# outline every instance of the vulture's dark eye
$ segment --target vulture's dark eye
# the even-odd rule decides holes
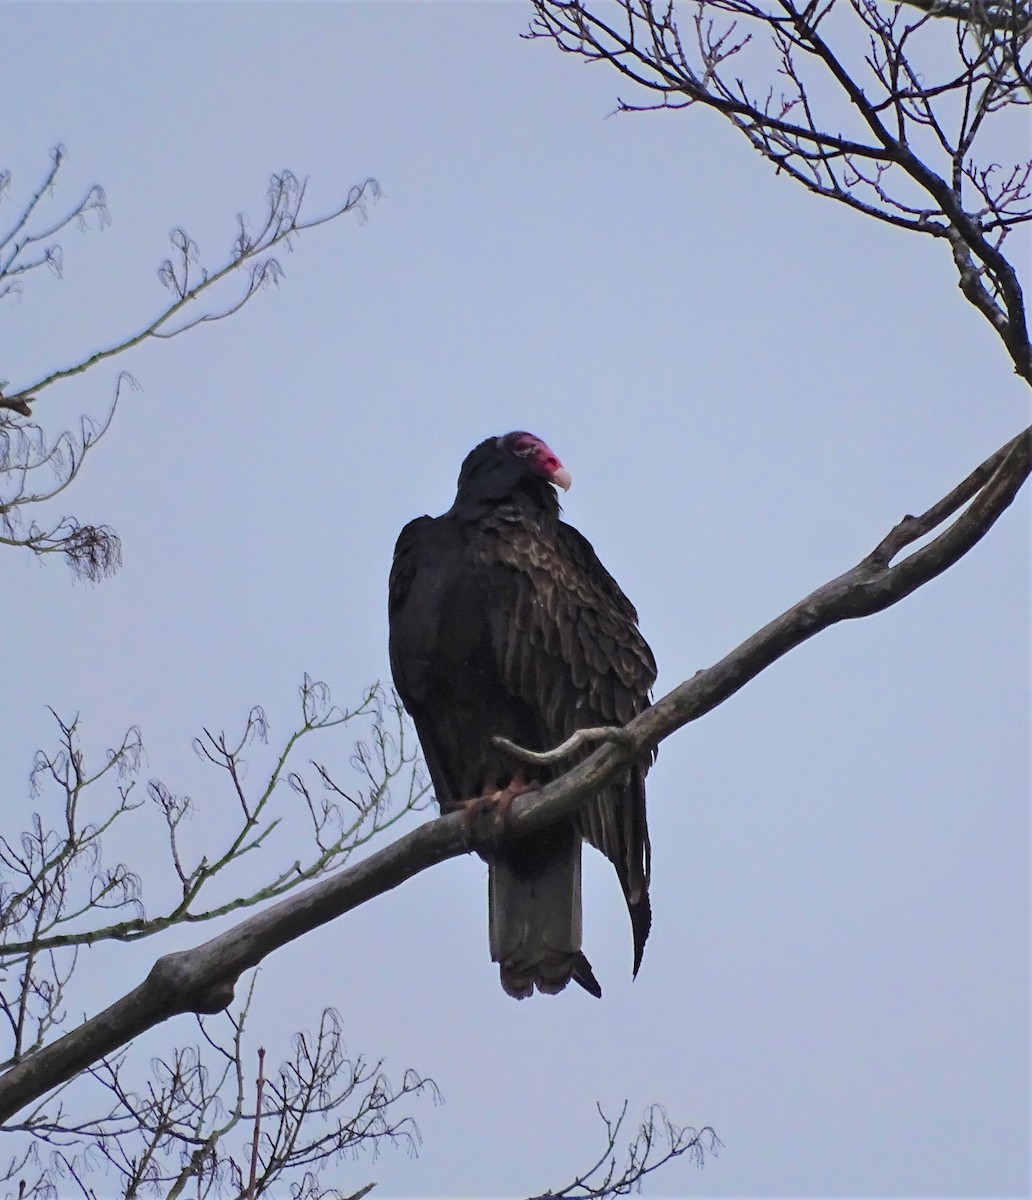
[[[533,454],[536,448],[532,443],[514,448],[514,454],[519,457],[525,458]]]

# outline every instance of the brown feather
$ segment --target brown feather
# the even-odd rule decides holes
[[[579,728],[608,723],[625,724],[646,707],[655,675],[655,660],[636,626],[637,613],[581,534],[559,521],[552,530],[544,530],[517,511],[506,511],[504,520],[487,519],[482,525],[477,557],[484,569],[505,567],[513,622],[507,637],[496,642],[499,668],[508,687],[523,700],[535,706],[544,719],[543,742],[557,746]],[[608,788],[587,802],[576,820],[583,837],[608,857],[618,872],[635,926],[637,962],[649,924],[633,911],[647,891],[648,841],[642,781],[650,759],[620,785]],[[557,650],[563,669],[558,676],[553,668]],[[523,523],[523,536],[513,536],[513,528]]]

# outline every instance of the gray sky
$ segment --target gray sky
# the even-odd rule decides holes
[[[385,191],[364,222],[345,220],[300,239],[281,285],[233,320],[122,360],[141,382],[72,494],[77,515],[113,524],[125,541],[123,570],[97,587],[72,584],[64,567],[4,552],[9,701],[0,734],[7,820],[16,832],[34,807],[24,783],[35,747],[54,742],[48,706],[80,718],[96,755],[139,722],[153,775],[198,803],[190,835],[200,847],[231,799],[189,749],[201,726],[236,729],[256,702],[285,735],[304,670],[329,681],[342,704],[387,674],[385,583],[395,536],[406,519],[447,508],[463,454],[482,437],[520,426],[544,437],[574,474],[564,509],[633,599],[660,665],[659,693],[716,660],[790,604],[861,558],[905,512],[922,511],[1027,422],[1027,401],[990,329],[960,297],[944,247],[867,222],[775,177],[721,121],[700,112],[610,118],[618,81],[519,36],[529,16],[523,5],[5,5],[3,161],[24,197],[58,141],[70,152],[58,203],[101,181],[114,219],[106,231],[66,237],[64,281],[40,276],[0,314],[0,375],[21,384],[133,329],[164,300],[154,272],[172,225],[184,224],[210,262],[226,252],[238,210],[259,214],[268,173],[284,165],[309,178],[313,212],[371,174]],[[717,711],[665,743],[650,779],[655,924],[638,982],[630,983],[630,933],[609,864],[585,853],[585,946],[606,994],[601,1004],[575,990],[517,1005],[502,994],[486,945],[486,870],[475,857],[452,861],[271,958],[263,969],[254,1031],[276,1061],[327,1004],[342,1011],[352,1049],[434,1076],[447,1103],[415,1107],[425,1140],[417,1160],[400,1152],[340,1167],[340,1187],[380,1180],[377,1196],[522,1194],[563,1184],[601,1148],[595,1101],[609,1112],[661,1102],[679,1123],[714,1126],[726,1147],[700,1171],[678,1163],[649,1182],[652,1195],[995,1195],[1027,1193],[1029,1094],[1029,561],[1027,493],[958,567],[885,614],[829,631],[784,659]],[[209,936],[195,929],[143,947],[96,949],[85,958],[80,1007],[92,1012],[141,977],[153,955]],[[117,369],[101,368],[41,398],[38,414],[54,420],[105,407]],[[138,1044],[143,1062],[169,1042],[166,1029]],[[112,852],[147,856],[145,832]],[[319,749],[346,765],[349,741]],[[145,895],[157,904],[169,881],[151,880]]]

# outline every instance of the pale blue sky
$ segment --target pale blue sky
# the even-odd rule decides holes
[[[201,726],[236,728],[256,702],[285,733],[303,671],[328,679],[342,703],[387,674],[385,582],[395,536],[406,519],[448,507],[461,458],[481,437],[519,426],[543,436],[574,474],[565,509],[633,599],[660,665],[660,692],[717,659],[796,599],[862,558],[904,513],[926,508],[1027,422],[1027,400],[989,328],[961,298],[944,247],[869,223],[775,178],[728,126],[703,112],[611,118],[617,80],[519,36],[529,16],[522,4],[7,5],[2,9],[5,108],[3,158],[23,196],[58,141],[69,149],[57,202],[103,182],[114,221],[104,232],[66,237],[64,281],[41,276],[0,312],[0,375],[18,384],[132,329],[163,300],[155,275],[171,226],[183,223],[211,260],[225,252],[238,210],[259,213],[268,173],[285,165],[308,178],[315,209],[371,174],[385,191],[364,222],[342,221],[299,240],[281,286],[231,321],[124,359],[140,383],[73,493],[76,513],[117,527],[126,548],[122,572],[95,588],[72,584],[64,568],[4,552],[9,700],[0,736],[7,822],[17,830],[33,807],[24,784],[34,748],[53,739],[47,705],[82,718],[87,744],[100,753],[132,722],[142,726],[151,774],[198,802],[191,834],[202,844],[226,800],[189,750]],[[1028,1190],[1029,547],[1027,494],[959,566],[888,613],[824,633],[664,746],[650,779],[655,925],[638,982],[630,983],[630,935],[610,867],[585,855],[585,944],[605,993],[514,1003],[502,995],[486,946],[486,870],[475,857],[451,862],[278,954],[263,968],[257,1030],[273,1057],[328,1004],[341,1009],[352,1049],[434,1076],[447,1103],[415,1108],[425,1139],[418,1160],[394,1153],[339,1169],[341,1188],[379,1179],[378,1195],[518,1195],[564,1184],[600,1147],[595,1109],[662,1102],[678,1122],[715,1127],[726,1147],[702,1172],[680,1163],[649,1181],[649,1195],[1017,1194]],[[142,975],[152,954],[208,936],[188,930],[157,946],[95,949],[85,960],[80,1008],[93,1011]],[[37,412],[54,420],[104,408],[116,371],[102,368],[44,395]],[[167,1043],[167,1029],[139,1043],[142,1060]]]

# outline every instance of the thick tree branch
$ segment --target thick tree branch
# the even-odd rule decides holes
[[[605,744],[555,782],[514,802],[508,819],[513,837],[537,831],[568,815],[632,758],[722,703],[794,647],[840,621],[866,616],[891,606],[953,565],[981,540],[1013,500],[1032,470],[1032,427],[1002,447],[947,496],[919,517],[907,516],[856,566],[808,595],[708,669],[697,672],[629,724],[620,745]],[[0,1078],[0,1123],[145,1031],[179,1013],[217,1013],[231,1002],[237,979],[274,950],[399,885],[433,865],[485,844],[494,831],[475,827],[471,838],[468,818],[456,813],[433,820],[337,875],[276,904],[200,946],[160,958],[142,984],[82,1026],[21,1061]],[[970,506],[937,536],[893,567],[892,559],[918,539],[930,533],[967,501]]]

